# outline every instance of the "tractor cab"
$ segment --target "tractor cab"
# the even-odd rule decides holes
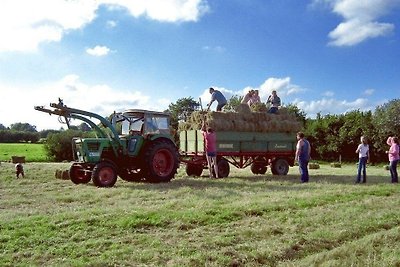
[[[121,133],[123,136],[132,135],[141,135],[145,137],[150,135],[159,134],[170,134],[169,123],[169,115],[165,113],[144,110],[130,109],[118,114],[118,122],[122,123]]]
[[[143,110],[134,109],[130,109],[123,112],[114,115],[114,121],[121,124],[121,139],[126,140],[127,144],[127,151],[130,156],[134,156],[138,155],[145,139],[151,139],[156,135],[170,135],[169,122],[169,115],[165,113]]]

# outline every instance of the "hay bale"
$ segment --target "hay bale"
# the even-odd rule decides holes
[[[69,174],[69,170],[66,170],[62,171],[61,179],[65,180],[69,180],[70,178]]]
[[[390,170],[390,166],[389,165],[385,165],[384,168],[384,170],[388,170],[386,171]]]
[[[341,163],[337,162],[332,162],[331,165],[331,167],[336,168],[341,168]]]
[[[298,132],[301,128],[301,123],[297,121],[296,117],[287,111],[287,109],[282,109],[281,114],[269,114],[265,112],[252,112],[250,108],[247,104],[240,104],[237,108],[237,112],[225,112],[203,111],[196,111],[188,118],[186,122],[180,122],[178,128],[180,131],[191,130],[201,130],[204,121],[205,123],[216,131],[236,131],[259,132],[265,133],[270,132]]]
[[[321,166],[317,163],[315,163],[311,162],[311,164],[310,162],[308,166],[309,168],[310,169],[319,169],[320,167]]]
[[[25,163],[25,156],[13,156],[11,157],[12,159],[12,163],[16,164],[17,163]]]
[[[250,107],[246,104],[241,103],[236,109],[237,112],[240,113],[250,114],[251,112],[251,111]]]

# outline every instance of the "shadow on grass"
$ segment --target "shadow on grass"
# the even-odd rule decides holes
[[[191,189],[200,191],[212,188],[216,188],[224,190],[230,194],[236,194],[240,193],[240,190],[246,188],[250,190],[281,191],[296,191],[309,190],[317,186],[324,185],[329,186],[329,184],[343,185],[365,187],[381,184],[388,184],[388,180],[384,180],[384,178],[380,176],[369,176],[366,184],[354,184],[355,178],[350,176],[330,175],[314,175],[310,176],[310,182],[305,184],[301,183],[298,175],[275,176],[263,175],[250,175],[252,176],[240,177],[231,177],[220,179],[212,179],[205,176],[199,177],[187,177],[177,178],[168,183],[153,184],[145,183],[128,183],[133,189],[153,190],[164,191],[187,187]]]

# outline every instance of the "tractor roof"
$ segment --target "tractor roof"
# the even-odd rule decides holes
[[[123,114],[126,114],[132,116],[132,115],[137,116],[144,116],[145,114],[152,115],[168,117],[171,115],[169,113],[154,111],[138,109],[128,109],[123,112]]]

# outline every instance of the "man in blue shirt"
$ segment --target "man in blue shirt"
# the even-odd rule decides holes
[[[301,182],[306,184],[309,180],[308,165],[310,158],[311,147],[309,142],[304,138],[304,134],[303,132],[299,132],[297,133],[297,137],[298,143],[297,141],[295,160],[298,161],[301,178]]]
[[[227,101],[223,94],[219,91],[211,87],[210,89],[209,87],[209,92],[212,96],[211,95],[211,100],[209,104],[207,105],[209,110],[212,103],[216,100],[218,104],[216,110],[217,111],[221,111],[223,106],[225,106],[227,103]]]

